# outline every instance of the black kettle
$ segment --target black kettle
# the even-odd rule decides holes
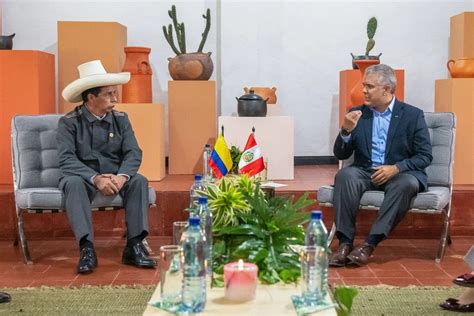
[[[266,101],[260,96],[254,93],[254,90],[250,90],[249,93],[244,95],[239,98],[236,97],[238,104],[238,115],[242,117],[265,117],[267,113],[267,103],[268,97]]]

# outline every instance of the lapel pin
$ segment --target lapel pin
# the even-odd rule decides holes
[[[109,133],[109,137],[112,138],[114,137],[114,134],[113,133]]]

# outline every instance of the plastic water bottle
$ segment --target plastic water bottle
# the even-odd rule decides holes
[[[208,206],[208,197],[199,197],[199,208],[198,215],[200,218],[200,223],[201,229],[205,237],[206,241],[206,263],[208,278],[212,281],[212,242],[212,213]]]
[[[327,231],[322,220],[322,211],[311,211],[311,220],[305,232],[305,239],[306,253],[302,263],[303,295],[306,300],[318,302],[324,300],[328,289],[328,258],[327,235]]]
[[[212,182],[212,171],[209,165],[209,163],[211,156],[211,149],[209,144],[206,144],[204,148],[203,155],[203,171],[204,183],[207,183]]]
[[[184,257],[184,271],[182,289],[182,299],[183,303],[186,307],[188,312],[193,313],[198,313],[203,311],[206,303],[206,280],[205,251],[206,243],[205,238],[200,228],[200,221],[199,217],[189,217],[189,225],[187,229],[183,234],[182,245]]]
[[[189,208],[198,210],[197,209],[199,206],[198,201],[200,196],[197,192],[197,191],[201,191],[205,189],[204,184],[202,180],[202,175],[200,174],[196,174],[195,176],[195,180],[193,184],[190,189],[190,203]]]

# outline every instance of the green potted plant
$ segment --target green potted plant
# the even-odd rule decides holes
[[[165,38],[173,51],[177,55],[173,58],[168,58],[169,62],[168,66],[171,77],[175,80],[207,80],[211,77],[213,70],[213,63],[211,57],[211,52],[203,53],[203,49],[211,26],[211,16],[209,7],[202,16],[206,21],[204,32],[202,34],[202,38],[199,46],[197,52],[187,53],[185,34],[185,24],[179,22],[177,17],[176,6],[173,4],[171,10],[168,10],[168,14],[172,21],[167,27],[163,25],[163,31]],[[174,40],[173,28],[176,35],[177,43],[177,47]]]
[[[382,53],[378,55],[369,55],[371,50],[375,47],[375,42],[374,38],[377,28],[378,23],[376,17],[371,17],[373,18],[370,18],[367,24],[367,33],[368,41],[366,45],[366,47],[365,54],[356,56],[355,55],[351,53],[352,58],[353,62],[352,63],[353,69],[358,69],[358,68],[357,64],[353,61],[358,60],[379,60]]]

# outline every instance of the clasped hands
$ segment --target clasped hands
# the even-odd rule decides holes
[[[118,194],[121,189],[127,180],[126,176],[119,175],[119,176],[112,174],[100,174],[95,176],[93,181],[95,185],[99,190],[103,194],[107,196]]]

